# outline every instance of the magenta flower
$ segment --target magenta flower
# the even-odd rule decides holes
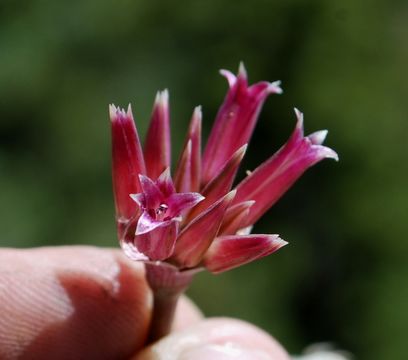
[[[297,124],[293,133],[286,144],[275,154],[252,172],[233,189],[234,180],[246,150],[260,111],[268,95],[282,93],[279,82],[261,82],[248,86],[246,71],[241,63],[238,75],[222,70],[229,83],[229,90],[217,116],[202,156],[201,151],[201,110],[198,106],[194,111],[183,148],[172,180],[170,173],[171,160],[169,104],[167,91],[159,92],[155,101],[150,125],[143,151],[129,105],[127,112],[111,105],[110,112],[112,128],[113,178],[118,236],[124,252],[132,259],[146,262],[147,278],[153,290],[171,287],[182,291],[188,284],[193,273],[205,268],[214,273],[223,272],[275,252],[287,243],[277,235],[250,234],[253,225],[289,188],[308,168],[325,158],[337,159],[337,154],[331,149],[322,145],[328,131],[320,131],[307,136],[303,135],[303,115],[296,109]]]
[[[170,170],[166,169],[155,182],[145,175],[139,175],[139,179],[142,192],[137,194],[130,194],[131,198],[138,204],[141,214],[137,222],[135,234],[133,242],[135,249],[146,256],[149,260],[164,260],[168,258],[173,254],[178,232],[179,224],[182,219],[182,214],[202,200],[204,198],[198,193],[177,193],[170,177]]]

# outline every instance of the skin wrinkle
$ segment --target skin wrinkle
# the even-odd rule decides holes
[[[82,359],[104,359],[125,358],[142,346],[147,333],[147,328],[150,318],[151,296],[144,279],[140,264],[131,264],[118,251],[104,250],[88,247],[74,247],[70,248],[25,250],[8,250],[0,251],[0,313],[11,314],[0,318],[0,334],[9,334],[6,336],[0,335],[0,359],[33,359],[32,354],[36,354],[35,358]],[[12,264],[18,271],[11,271],[5,267]]]
[[[38,333],[45,329],[47,325],[41,319],[50,318],[60,322],[65,321],[74,311],[71,303],[67,295],[61,285],[49,276],[42,277],[35,273],[27,280],[27,274],[22,272],[15,274],[5,274],[0,271],[1,275],[2,288],[0,292],[0,302],[1,306],[0,329],[8,329],[12,331],[0,331],[4,335],[0,339],[0,359],[7,358],[11,353],[14,358],[20,356],[22,352],[35,338]],[[45,297],[44,294],[54,294],[54,297]],[[18,316],[15,315],[18,308]]]

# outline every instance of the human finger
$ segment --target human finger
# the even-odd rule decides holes
[[[174,319],[171,330],[173,332],[182,330],[201,321],[204,317],[200,309],[186,296],[182,295],[177,305]]]
[[[289,357],[285,350],[270,336],[266,333],[258,328],[250,324],[239,320],[224,318],[214,318],[208,319],[184,329],[183,331],[175,332],[155,343],[134,357],[133,360],[188,360],[192,359],[197,360],[225,360],[229,359],[240,360],[289,360]]]
[[[22,359],[113,359],[126,358],[142,347],[146,338],[151,315],[151,294],[145,281],[142,264],[130,262],[119,251],[89,247],[74,247],[42,248],[25,250],[7,249],[0,250],[0,358],[5,360]]]

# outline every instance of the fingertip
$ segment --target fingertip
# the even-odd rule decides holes
[[[26,250],[0,250],[0,257],[0,312],[7,315],[0,320],[0,358],[5,360],[21,358],[49,358],[68,359],[81,357],[102,359],[125,358],[141,348],[146,339],[151,310],[151,295],[144,278],[143,266],[129,261],[119,251],[89,247],[61,247]]]
[[[224,318],[213,318],[202,321],[181,331],[173,333],[163,339],[152,345],[141,353],[135,356],[132,360],[178,360],[195,359],[199,360],[210,359],[255,359],[290,360],[289,356],[279,343],[264,331],[248,323],[239,320]]]
[[[186,296],[182,295],[179,300],[177,306],[174,320],[171,332],[180,331],[199,322],[204,318],[203,314],[196,304]]]

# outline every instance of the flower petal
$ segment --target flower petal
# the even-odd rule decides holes
[[[130,194],[131,199],[136,202],[136,203],[139,207],[140,208],[146,208],[146,202],[145,195],[143,193],[139,193],[137,194]]]
[[[201,107],[199,106],[195,108],[195,109],[191,120],[187,137],[177,168],[175,178],[175,182],[178,193],[179,192],[199,191],[200,187],[201,173],[201,124],[202,118]]]
[[[150,178],[155,179],[167,168],[170,166],[171,155],[170,128],[170,122],[168,96],[168,90],[161,91],[163,92],[158,92],[153,109],[151,120],[146,139],[144,150],[144,155],[146,163],[147,173]]]
[[[177,192],[189,192],[191,189],[191,177],[192,173],[191,169],[192,155],[192,142],[193,141],[189,140],[186,145],[181,155],[177,168],[175,178],[175,182],[174,182]]]
[[[135,235],[141,235],[149,232],[155,229],[160,226],[167,225],[167,222],[159,221],[152,218],[148,213],[148,212],[144,211],[139,218],[137,224]]]
[[[332,158],[337,159],[337,154],[330,148],[320,145],[315,145],[312,141],[320,141],[323,136],[314,134],[311,139],[303,136],[303,114],[296,110],[298,121],[295,129],[292,135],[286,144],[275,154],[272,157],[262,164],[237,186],[237,195],[234,200],[234,204],[248,200],[255,200],[256,202],[250,209],[249,213],[242,225],[246,226],[254,224],[290,187],[308,168],[325,158]]]
[[[210,180],[216,176],[226,162],[238,148],[249,142],[260,111],[263,104],[268,95],[272,93],[280,93],[281,90],[277,83],[261,82],[248,87],[246,71],[242,63],[239,72],[236,78],[230,73],[222,70],[222,74],[227,77],[230,87],[223,104],[221,106],[210,134],[203,156],[203,185],[206,185]]]
[[[194,193],[175,193],[169,197],[167,203],[169,207],[169,215],[167,216],[173,217],[181,215],[185,211],[193,207],[204,199],[202,195],[198,193]]]
[[[235,191],[232,191],[219,200],[205,212],[196,218],[181,232],[177,241],[173,257],[173,259],[181,268],[188,267],[195,267],[201,260],[203,255],[217,234],[225,213],[232,200],[235,195]]]
[[[237,150],[225,165],[218,175],[210,181],[206,187],[201,192],[205,199],[190,212],[187,216],[186,222],[191,220],[208,208],[213,204],[220,198],[230,191],[237,172],[240,164],[245,154],[247,148],[246,144]]]
[[[252,235],[240,236],[236,235],[234,236],[222,236],[215,239],[206,253],[204,259],[204,265],[211,273],[220,273],[245,264],[268,255],[276,251],[288,243],[283,240],[277,235]]]
[[[130,219],[136,212],[137,206],[128,195],[132,193],[137,193],[141,191],[141,187],[138,179],[139,174],[145,174],[145,167],[142,150],[133,117],[130,104],[127,112],[112,105],[109,106],[111,123],[112,143],[112,165],[113,185],[117,218]]]
[[[135,245],[139,252],[143,253],[145,255],[151,260],[155,261],[159,260],[160,261],[169,258],[173,253],[178,231],[179,222],[174,219],[164,222],[150,231],[140,235],[136,235],[134,241]]]
[[[327,136],[328,132],[328,130],[321,130],[308,135],[308,137],[314,145],[319,145],[323,144],[324,141]]]
[[[118,236],[121,247],[127,256],[131,259],[137,261],[141,260],[142,261],[147,261],[149,257],[147,257],[138,250],[134,243],[135,235],[135,230],[139,216],[138,214],[129,220],[124,223],[118,223]]]
[[[168,197],[174,193],[176,192],[173,182],[171,178],[170,169],[171,168],[166,168],[160,175],[156,181],[155,183],[160,190],[164,197]]]
[[[148,209],[154,209],[158,207],[163,201],[163,195],[160,190],[156,183],[152,181],[149,177],[142,175],[139,176],[139,177],[145,201],[145,207]]]
[[[227,81],[230,88],[234,86],[237,80],[237,77],[231,72],[229,70],[221,69],[219,72],[221,75],[225,77]]]
[[[219,235],[235,235],[243,226],[245,220],[249,213],[249,209],[256,201],[245,201],[229,207],[224,217],[223,222],[219,231]]]

